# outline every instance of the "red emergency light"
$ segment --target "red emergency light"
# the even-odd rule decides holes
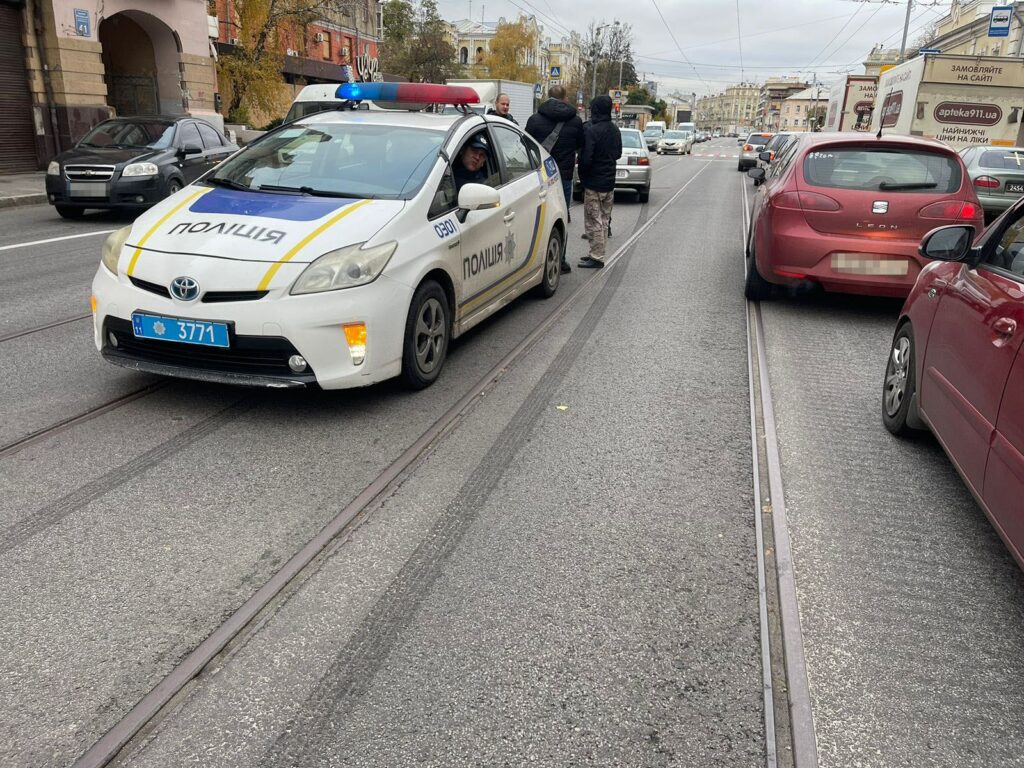
[[[475,90],[466,86],[453,86],[423,83],[393,83],[371,82],[369,83],[346,83],[339,86],[336,92],[336,98],[352,101],[361,101],[365,100],[396,103],[469,105],[479,103],[479,96]]]

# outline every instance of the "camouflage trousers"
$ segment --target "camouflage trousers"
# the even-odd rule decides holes
[[[608,228],[610,224],[614,192],[597,192],[586,188],[584,196],[585,230],[590,244],[589,257],[602,263],[605,259]]]

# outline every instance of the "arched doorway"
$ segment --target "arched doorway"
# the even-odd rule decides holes
[[[107,102],[120,115],[180,115],[185,113],[182,96],[179,62],[180,43],[174,32],[164,23],[152,15],[133,10],[118,13],[101,21],[98,31],[108,93]]]

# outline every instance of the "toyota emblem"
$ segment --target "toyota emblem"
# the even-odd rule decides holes
[[[199,297],[200,289],[198,282],[194,278],[183,276],[173,279],[170,285],[170,292],[173,297],[183,301],[192,301]]]

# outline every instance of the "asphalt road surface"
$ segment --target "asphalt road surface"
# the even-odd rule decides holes
[[[0,346],[8,371],[0,386],[0,447],[82,417],[0,457],[0,765],[55,766],[71,764],[533,329],[565,302],[564,313],[360,519],[121,755],[122,764],[153,766],[629,765],[754,766],[766,761],[742,268],[742,176],[735,171],[734,140],[718,140],[724,157],[655,158],[655,185],[646,207],[625,193],[615,201],[613,249],[646,221],[651,225],[602,275],[574,270],[551,301],[523,299],[455,344],[441,381],[413,395],[392,384],[347,393],[266,392],[156,379],[107,365],[91,345],[88,292],[104,232],[124,222],[95,214],[69,225],[45,206],[0,212]],[[878,413],[882,370],[898,303],[814,297],[766,304],[762,309],[821,766],[1023,765],[1024,580],[932,439],[898,442],[882,429]],[[571,224],[570,262],[586,252],[579,214]]]

